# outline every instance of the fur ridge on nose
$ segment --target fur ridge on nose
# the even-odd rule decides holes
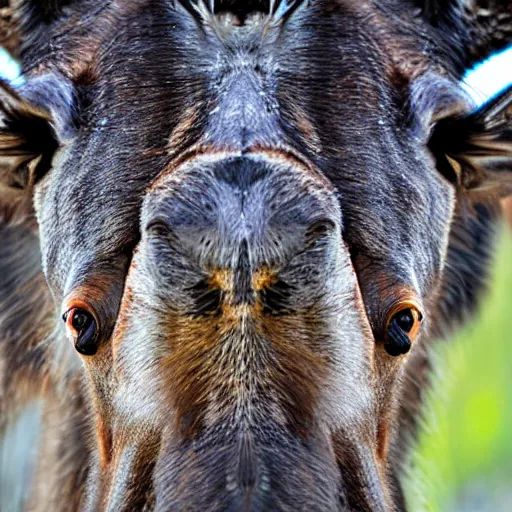
[[[198,484],[213,491],[209,499],[231,504],[233,510],[256,510],[277,509],[290,499],[288,489],[299,489],[305,503],[323,503],[326,509],[334,509],[340,473],[328,437],[328,428],[318,420],[317,411],[323,406],[325,389],[336,376],[334,365],[341,359],[334,326],[347,321],[346,304],[355,321],[360,321],[354,300],[356,283],[342,243],[340,207],[331,186],[311,169],[294,159],[274,152],[231,156],[204,156],[191,159],[158,180],[145,199],[142,218],[143,242],[139,271],[158,284],[158,317],[162,379],[173,416],[160,465],[173,468],[172,472],[161,470],[165,496],[172,495],[176,503],[193,503],[199,510],[209,506],[204,496],[193,497]],[[155,219],[166,224],[167,230],[151,229]]]

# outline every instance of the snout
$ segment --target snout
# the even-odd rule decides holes
[[[155,471],[156,508],[167,510],[292,510],[299,505],[308,510],[338,510],[350,502],[348,480],[357,488],[360,510],[382,510],[385,500],[376,459],[371,427],[373,406],[371,399],[372,337],[359,295],[355,274],[341,236],[342,221],[339,203],[329,182],[304,163],[284,153],[250,153],[244,156],[200,155],[161,176],[146,197],[142,218],[143,236],[126,286],[145,317],[137,319],[139,326],[145,322],[145,345],[155,347],[164,406],[159,413],[160,449]],[[121,343],[122,358],[127,360],[141,348]],[[350,481],[342,474],[347,463],[357,475]],[[347,454],[351,462],[340,460],[340,454]]]
[[[145,204],[143,220],[145,232],[151,237],[162,237],[169,241],[172,251],[179,247],[191,264],[204,268],[234,269],[240,252],[250,251],[252,271],[260,265],[271,263],[277,268],[300,253],[318,237],[339,231],[341,220],[340,210],[330,182],[303,163],[284,153],[251,153],[245,156],[207,155],[197,157],[164,175],[155,183]]]

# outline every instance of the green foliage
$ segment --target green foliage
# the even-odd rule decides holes
[[[496,266],[489,294],[484,298],[483,306],[477,319],[454,339],[439,345],[433,364],[437,371],[428,402],[424,428],[419,441],[419,450],[413,459],[408,487],[411,510],[415,512],[489,511],[498,512],[512,510],[512,236],[508,231],[504,235],[496,257]]]

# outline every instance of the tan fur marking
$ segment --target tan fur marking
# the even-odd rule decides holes
[[[170,353],[164,361],[163,366],[171,402],[174,406],[176,411],[176,430],[187,437],[192,436],[200,429],[208,402],[208,396],[211,391],[223,385],[219,380],[223,362],[221,357],[220,342],[221,336],[234,326],[233,319],[225,318],[220,322],[215,318],[204,318],[194,319],[180,315],[174,314],[169,316],[165,327],[168,334]]]
[[[96,427],[96,431],[99,448],[99,452],[100,464],[101,468],[106,468],[109,463],[110,463],[112,455],[112,433],[109,427],[106,426],[101,416],[97,416]]]
[[[233,272],[228,269],[215,269],[211,274],[209,281],[210,285],[224,291],[233,291]]]
[[[379,423],[378,427],[377,438],[377,456],[381,461],[386,460],[388,452],[389,430],[389,422],[388,418],[383,418]]]
[[[320,352],[315,341],[321,334],[321,326],[318,321],[319,312],[304,312],[276,317],[265,315],[259,301],[254,305],[233,303],[233,274],[231,270],[217,269],[211,274],[210,284],[227,292],[221,307],[221,315],[217,317],[204,316],[197,318],[175,313],[168,316],[165,329],[168,334],[170,353],[165,359],[163,367],[171,401],[176,409],[177,431],[186,436],[194,436],[200,429],[207,411],[218,398],[225,404],[218,409],[232,407],[242,391],[238,379],[229,377],[240,373],[240,364],[261,368],[252,378],[259,382],[264,388],[277,390],[276,399],[285,415],[287,425],[305,437],[313,421],[315,407],[318,402],[322,380],[327,375],[328,361],[326,354]],[[259,291],[275,282],[275,275],[267,266],[254,272],[252,279],[253,288]],[[244,348],[240,347],[240,337],[247,339],[249,345]],[[256,351],[253,345],[262,343]],[[243,370],[251,374],[251,369]]]
[[[257,270],[253,275],[252,280],[252,285],[255,291],[260,291],[265,288],[270,286],[276,282],[277,278],[275,274],[272,270],[267,267],[263,267]]]
[[[329,372],[329,360],[328,355],[319,350],[317,343],[321,335],[321,326],[317,323],[318,312],[313,311],[275,317],[269,316],[259,318],[259,328],[271,344],[275,362],[269,369],[272,388],[281,394],[280,401],[288,421],[288,426],[292,428],[302,437],[307,437],[308,431],[312,425],[323,382]]]

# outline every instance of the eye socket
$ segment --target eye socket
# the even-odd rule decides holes
[[[86,310],[80,307],[70,308],[63,316],[63,320],[66,322],[66,327],[71,334],[74,340],[75,348],[80,354],[88,356],[95,355],[98,349],[99,343],[98,329],[96,320],[93,314]]]
[[[401,304],[391,312],[387,325],[386,334],[386,338],[384,346],[388,354],[395,357],[408,353],[411,347],[412,343],[417,337],[423,317],[418,308],[412,304]]]

